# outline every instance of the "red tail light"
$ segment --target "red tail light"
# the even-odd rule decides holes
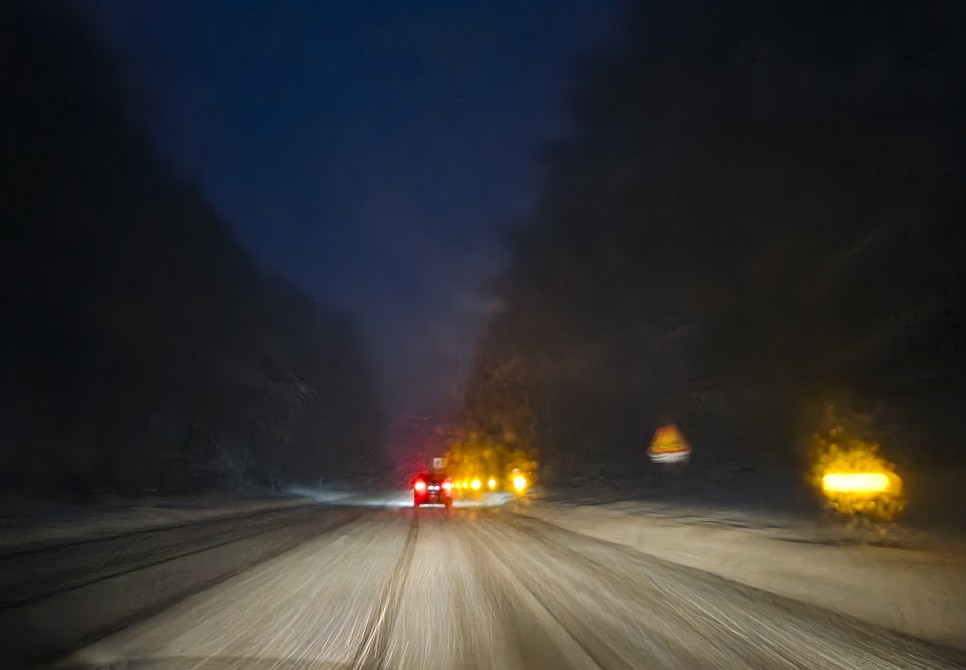
[[[417,480],[414,484],[414,490],[417,492],[424,492],[426,489],[426,483],[422,480]]]

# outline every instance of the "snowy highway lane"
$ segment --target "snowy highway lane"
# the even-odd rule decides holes
[[[559,668],[760,668],[764,669],[965,668],[963,653],[938,647],[811,606],[743,586],[711,574],[672,564],[499,508],[427,509],[368,509],[350,523],[322,533],[291,550],[187,598],[172,607],[81,650],[54,665],[60,667],[317,669],[382,668],[554,669]]]

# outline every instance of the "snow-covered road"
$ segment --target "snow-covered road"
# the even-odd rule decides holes
[[[960,535],[929,533],[906,527],[851,526],[834,519],[808,519],[756,510],[691,505],[651,500],[628,500],[603,504],[537,503],[526,508],[527,514],[575,532],[625,546],[664,560],[712,573],[739,583],[832,610],[917,637],[966,650],[966,540]]]
[[[964,653],[933,645],[815,607],[557,527],[506,508],[464,507],[447,514],[443,509],[367,508],[346,524],[319,524],[319,533],[297,547],[193,595],[56,663],[57,667],[222,668],[538,668],[768,668],[964,668]],[[320,518],[333,513],[320,508]]]

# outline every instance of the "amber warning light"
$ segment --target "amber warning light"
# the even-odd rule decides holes
[[[873,494],[885,492],[890,488],[890,479],[885,473],[874,472],[872,473],[829,473],[824,475],[822,479],[823,490],[827,492],[848,493],[866,493]]]

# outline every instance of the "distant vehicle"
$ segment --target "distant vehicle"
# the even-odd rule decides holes
[[[480,477],[473,476],[462,479],[458,484],[460,493],[463,498],[481,498],[484,492],[483,488],[484,484]]]
[[[422,473],[413,480],[414,509],[426,504],[441,504],[450,509],[453,503],[453,483],[444,473]]]

